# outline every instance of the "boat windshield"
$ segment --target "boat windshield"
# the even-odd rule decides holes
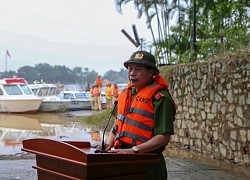
[[[38,92],[38,96],[47,96],[48,95],[49,87],[43,87],[41,88],[40,88]]]
[[[48,95],[55,95],[56,93],[56,87],[51,87],[49,92]]]
[[[36,95],[37,95],[38,89],[32,89],[33,93]]]
[[[77,100],[78,99],[88,99],[89,98],[89,94],[85,93],[77,93],[75,95]]]
[[[69,93],[65,93],[63,96],[64,99],[75,99],[73,95],[74,94]]]
[[[29,95],[34,94],[32,92],[27,85],[20,85],[20,86],[24,92],[25,94]]]
[[[4,85],[4,88],[8,95],[22,95],[23,94],[21,90],[18,86],[19,85]]]

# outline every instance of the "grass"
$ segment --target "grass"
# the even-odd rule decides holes
[[[108,123],[108,118],[109,120],[111,110],[104,110],[101,112],[90,116],[86,116],[78,117],[75,119],[78,121],[83,121],[89,126],[97,130],[104,129],[107,123]],[[114,123],[115,119],[113,116],[111,116],[110,121],[107,127],[107,133],[111,129]]]

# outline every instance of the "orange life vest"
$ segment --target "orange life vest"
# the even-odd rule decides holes
[[[113,88],[112,91],[112,93],[114,97],[118,97],[119,92],[118,89],[119,88]]]
[[[101,88],[102,86],[102,80],[100,79],[96,79],[94,83],[95,84],[99,85],[97,86]]]
[[[119,148],[121,143],[122,142],[128,144],[132,146],[141,144],[147,141],[152,138],[153,134],[154,122],[154,114],[153,97],[156,92],[161,89],[167,88],[169,86],[166,82],[162,77],[158,75],[158,76],[154,77],[154,83],[142,89],[139,93],[134,96],[133,100],[131,99],[132,93],[132,89],[131,85],[128,85],[128,88],[123,91],[123,92],[119,94],[118,99],[117,118],[115,128],[114,126],[115,132],[115,141],[114,148]]]
[[[95,87],[93,91],[94,96],[100,96],[101,92],[101,91],[100,87]]]

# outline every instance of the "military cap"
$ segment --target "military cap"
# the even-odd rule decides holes
[[[159,71],[156,65],[156,62],[154,56],[150,53],[146,51],[138,51],[134,52],[131,56],[130,59],[124,62],[124,66],[127,68],[128,68],[129,63],[134,63],[144,65],[153,69],[154,69],[154,74],[152,75],[158,75],[159,73]]]

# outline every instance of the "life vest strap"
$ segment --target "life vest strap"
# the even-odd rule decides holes
[[[143,143],[149,140],[150,139],[140,136],[139,136],[130,132],[124,131],[119,133],[118,133],[115,138],[116,139],[120,139],[121,137],[125,137],[124,136],[136,141],[142,142]]]
[[[134,120],[130,119],[125,116],[121,115],[123,114],[119,114],[117,115],[117,119],[118,119],[127,124],[129,124],[144,130],[147,131],[152,131],[153,129],[153,128],[149,126]]]
[[[133,108],[131,107],[127,109],[127,112],[130,113],[134,113],[142,115],[149,118],[154,119],[154,114],[144,110],[137,108]]]
[[[147,87],[152,88],[153,88],[161,85],[154,83],[152,84],[151,84]]]

